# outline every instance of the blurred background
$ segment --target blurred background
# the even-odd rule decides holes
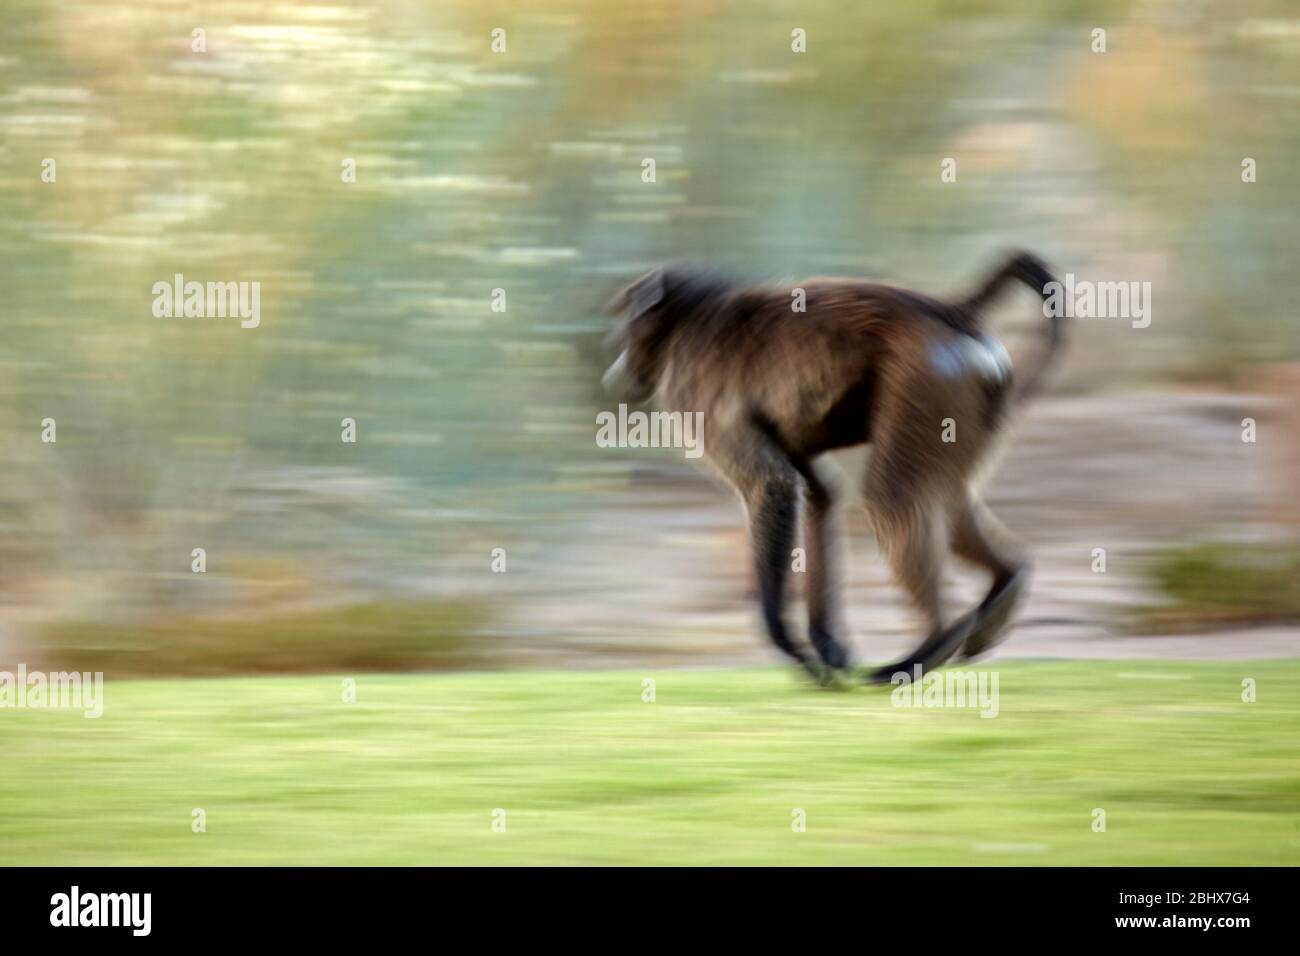
[[[965,288],[1006,245],[1034,249],[1061,275],[1152,283],[1152,324],[1082,318],[1055,388],[1020,423],[987,497],[1039,559],[1033,598],[1006,653],[1138,656],[1170,649],[1193,655],[1295,653],[1300,605],[1296,502],[1300,448],[1297,282],[1300,20],[1287,0],[1200,2],[617,3],[456,1],[326,3],[7,0],[0,12],[0,274],[4,301],[0,426],[7,467],[0,488],[0,663],[153,675],[771,660],[751,614],[740,507],[674,450],[598,449],[594,440],[607,298],[642,270],[671,258],[779,281],[823,273],[876,277],[934,292]],[[858,652],[877,659],[912,642],[915,627],[855,513],[850,600]],[[261,282],[261,324],[154,317],[152,285],[179,273],[194,281]],[[1029,297],[1002,306],[996,327],[1014,353],[1042,320]],[[939,181],[943,158],[957,158],[957,182]],[[807,30],[807,53],[791,52],[791,29]],[[343,418],[356,419],[357,442],[340,441]],[[1258,420],[1257,442],[1241,441],[1245,417]],[[1242,183],[1245,157],[1257,161],[1258,182]],[[40,440],[45,418],[57,421],[57,442]],[[656,160],[656,182],[642,182],[642,159]],[[1094,28],[1106,29],[1106,53],[1092,52]],[[202,547],[208,570],[193,573],[191,551]],[[491,52],[493,29],[505,29],[505,52]]]

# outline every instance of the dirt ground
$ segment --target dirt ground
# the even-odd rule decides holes
[[[1154,658],[1241,659],[1300,655],[1300,627],[1264,627],[1196,635],[1138,636],[1128,632],[1125,613],[1134,606],[1158,602],[1143,573],[1145,559],[1163,547],[1201,540],[1248,540],[1276,534],[1275,513],[1284,504],[1268,461],[1267,423],[1254,444],[1241,441],[1243,417],[1268,418],[1255,397],[1153,392],[1120,396],[1045,399],[1027,410],[985,482],[985,498],[1009,528],[1027,544],[1036,566],[1031,591],[1014,630],[997,654],[1009,657]],[[560,571],[538,576],[514,604],[520,610],[508,625],[513,653],[532,662],[558,666],[606,666],[638,660],[689,666],[771,661],[777,658],[763,637],[751,599],[742,509],[731,495],[669,452],[638,475],[628,488],[592,505],[593,518],[569,529]],[[847,508],[851,550],[846,598],[852,642],[860,660],[877,661],[899,654],[919,639],[919,623],[892,582],[868,532],[860,504]],[[955,609],[978,598],[981,579],[954,566],[950,590]],[[854,489],[865,453],[839,457],[847,489]],[[1095,548],[1106,551],[1106,572],[1093,571]],[[800,624],[801,605],[791,605],[791,620]]]

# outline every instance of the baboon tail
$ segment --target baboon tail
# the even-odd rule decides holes
[[[1018,280],[1038,293],[1046,304],[1051,298],[1047,286],[1056,281],[1039,258],[1028,252],[1017,252],[1010,255],[1001,267],[987,279],[983,286],[959,305],[959,309],[975,317],[1014,280]],[[1017,403],[1035,394],[1040,387],[1045,374],[1055,362],[1064,343],[1064,321],[1062,308],[1046,309],[1047,321],[1044,343],[1026,372],[1018,376],[1012,392],[1012,402]]]

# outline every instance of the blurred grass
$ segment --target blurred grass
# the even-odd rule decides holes
[[[107,619],[96,621],[59,621],[43,628],[38,646],[41,664],[51,670],[103,671],[108,677],[145,676],[210,676],[241,673],[299,673],[354,669],[362,671],[417,669],[451,669],[486,666],[490,658],[477,633],[487,615],[484,608],[470,601],[429,601],[383,601],[250,616],[205,618],[182,614],[138,624],[126,624]]]
[[[1134,628],[1145,633],[1203,631],[1250,624],[1300,623],[1300,549],[1294,546],[1238,545],[1219,543],[1200,543],[1163,552],[1154,558],[1149,574],[1159,589],[1173,603],[1139,610]]]
[[[892,708],[886,691],[818,692],[776,669],[360,677],[356,704],[341,703],[341,676],[109,682],[102,719],[55,711],[7,711],[0,720],[0,843],[10,864],[815,864],[1296,864],[1300,855],[1300,735],[1300,660],[1242,663],[1000,662],[1001,714],[986,720],[973,711]],[[1258,702],[1240,701],[1244,677],[1258,681]],[[807,811],[807,832],[791,832],[791,808]],[[207,833],[191,833],[191,810],[206,810]],[[490,829],[494,807],[508,811],[506,833]],[[657,702],[640,700],[645,677],[657,680]],[[1106,810],[1107,833],[1091,832],[1092,811]]]

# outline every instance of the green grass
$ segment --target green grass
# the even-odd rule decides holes
[[[889,689],[816,690],[778,669],[358,676],[357,703],[342,703],[339,677],[277,677],[111,682],[98,721],[67,711],[0,710],[0,859],[9,864],[1183,864],[1297,864],[1300,853],[1300,661],[1212,663],[999,662],[1000,714],[989,720],[972,711],[891,707]],[[207,833],[191,833],[191,809],[206,810]],[[1257,681],[1258,701],[1241,702],[1242,679]],[[644,677],[656,679],[657,702],[641,702]],[[1106,810],[1106,833],[1092,832],[1093,808]],[[493,808],[506,809],[506,832],[491,830]],[[792,832],[793,808],[806,811],[807,832]]]

